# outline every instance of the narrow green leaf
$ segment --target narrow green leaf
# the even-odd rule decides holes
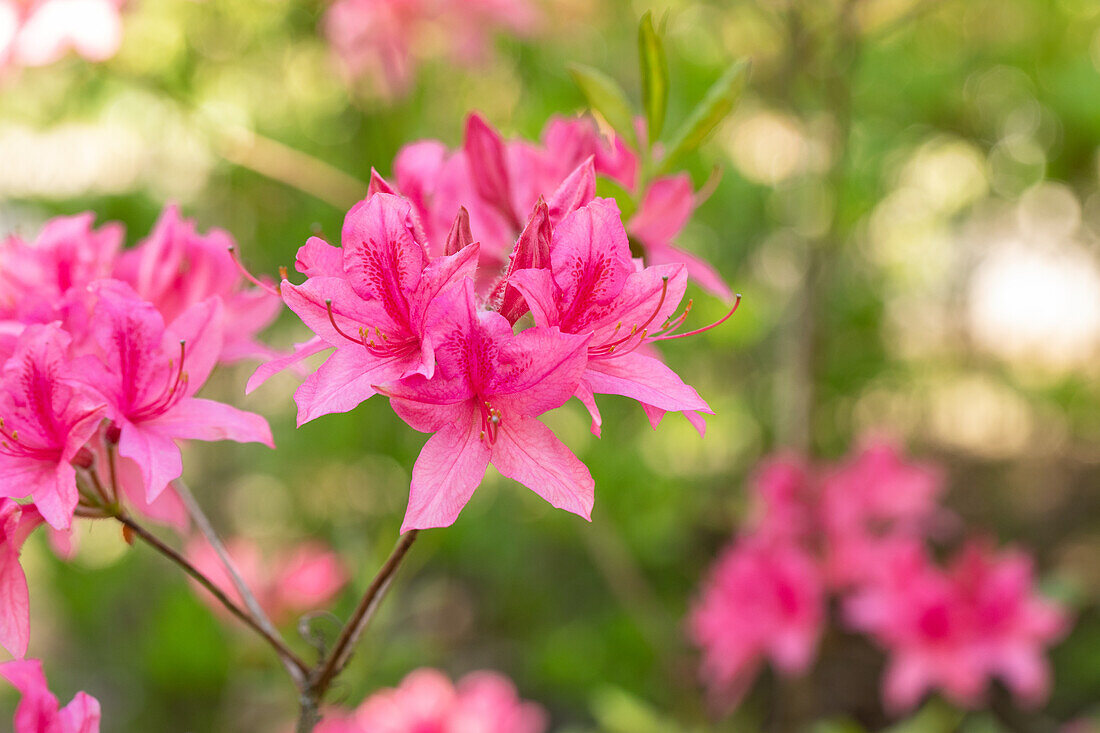
[[[629,140],[637,140],[633,123],[634,113],[625,93],[615,81],[604,73],[588,66],[574,64],[568,69],[593,111],[597,112],[609,123],[619,136]]]
[[[660,166],[660,173],[667,173],[678,158],[697,149],[735,107],[746,85],[751,65],[748,60],[742,59],[732,64],[721,77],[713,84],[704,97],[677,131]]]
[[[643,102],[646,114],[648,133],[648,140],[650,147],[657,141],[663,129],[666,114],[669,86],[669,74],[663,39],[654,26],[651,12],[647,12],[642,18],[639,27],[639,52],[642,84]]]

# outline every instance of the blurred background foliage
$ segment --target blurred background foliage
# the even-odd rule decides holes
[[[1100,678],[1100,156],[1100,6],[1093,0],[546,0],[535,36],[498,39],[492,58],[472,69],[428,61],[408,98],[389,101],[339,75],[317,27],[324,4],[305,0],[135,0],[126,8],[124,45],[117,57],[96,66],[74,58],[0,80],[0,228],[32,234],[46,217],[88,209],[126,224],[131,244],[147,233],[166,199],[178,201],[203,226],[229,229],[253,271],[275,272],[313,232],[336,240],[346,207],[363,195],[372,165],[385,175],[399,146],[427,136],[458,144],[466,111],[477,108],[508,135],[537,136],[547,117],[583,109],[566,65],[584,62],[637,91],[636,20],[647,9],[665,19],[671,78],[670,121],[680,120],[733,57],[753,59],[753,79],[738,109],[689,165],[698,186],[719,166],[724,178],[680,240],[710,260],[746,299],[725,327],[665,350],[669,361],[716,409],[704,441],[683,420],[670,418],[654,434],[634,405],[606,399],[604,438],[594,439],[579,404],[552,415],[555,429],[590,467],[598,485],[592,526],[491,473],[454,527],[425,533],[334,697],[352,704],[418,666],[437,666],[454,675],[485,666],[511,674],[524,696],[547,705],[557,730],[615,733],[775,729],[845,733],[891,726],[877,699],[881,655],[851,638],[830,638],[810,679],[792,685],[766,675],[733,719],[711,721],[695,678],[696,653],[684,641],[683,617],[700,576],[744,514],[743,478],[761,456],[782,445],[833,458],[866,431],[887,431],[950,469],[950,503],[974,528],[1034,549],[1049,591],[1075,608],[1077,628],[1054,652],[1055,692],[1045,710],[1019,713],[998,693],[987,712],[963,714],[934,701],[896,731],[1043,731],[1096,711]],[[268,651],[237,626],[214,618],[177,573],[103,523],[85,531],[75,563],[58,562],[39,536],[24,552],[32,592],[33,656],[43,657],[60,698],[84,688],[104,703],[106,731],[281,730],[295,711],[290,688]],[[271,418],[279,451],[225,444],[188,447],[185,475],[227,534],[245,534],[270,548],[305,537],[323,537],[342,553],[355,579],[332,611],[343,617],[394,541],[407,494],[410,467],[423,441],[378,400],[294,430],[291,375],[243,398],[248,366],[221,373],[208,390]],[[270,332],[278,346],[305,338],[301,326],[286,316]],[[722,314],[723,303],[695,291],[698,321]],[[9,719],[14,698],[6,693],[0,719]],[[332,634],[323,616],[313,628]]]

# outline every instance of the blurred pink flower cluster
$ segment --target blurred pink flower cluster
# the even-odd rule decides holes
[[[394,185],[374,174],[367,197],[346,215],[340,248],[313,237],[299,250],[295,266],[308,279],[300,286],[284,281],[279,289],[285,302],[316,335],[292,356],[273,360],[254,375],[249,388],[307,355],[330,349],[329,359],[296,390],[299,424],[328,413],[346,412],[377,393],[389,397],[396,414],[417,431],[432,433],[415,464],[403,530],[451,525],[474,492],[490,463],[554,505],[588,518],[594,502],[594,482],[587,468],[537,417],[576,396],[591,412],[593,433],[599,434],[601,420],[594,395],[619,394],[640,402],[654,427],[668,411],[684,413],[702,432],[707,404],[664,363],[652,344],[698,332],[677,333],[688,313],[677,314],[687,284],[687,269],[679,262],[648,266],[634,257],[616,201],[595,197],[595,155],[588,155],[563,177],[545,175],[546,154],[522,143],[508,144],[476,115],[469,118],[464,149],[449,154],[440,143],[422,142],[404,149],[396,161]]]
[[[120,10],[124,0],[0,0],[0,70],[8,66],[19,67],[43,66],[56,62],[71,50],[89,61],[103,61],[115,55],[121,43],[122,25]]]
[[[306,542],[284,549],[273,557],[266,557],[260,546],[244,537],[228,540],[226,549],[236,569],[263,609],[275,623],[284,623],[297,614],[325,606],[349,581],[348,572],[337,554],[317,542]],[[214,549],[204,537],[196,536],[187,543],[186,556],[200,572],[240,606],[243,601],[225,567]],[[226,609],[196,583],[195,589],[217,614],[227,614]]]
[[[44,522],[54,534],[55,546],[65,553],[74,517],[102,518],[116,505],[183,529],[188,515],[170,484],[182,474],[180,440],[258,442],[272,447],[271,431],[263,417],[196,395],[217,363],[269,352],[255,341],[256,334],[279,312],[278,299],[248,284],[227,249],[231,239],[223,232],[200,233],[172,207],[167,208],[149,236],[129,251],[121,251],[123,229],[114,223],[95,229],[92,213],[50,220],[32,242],[12,236],[0,245],[0,495],[0,635],[0,643],[17,658],[25,655],[28,638],[28,589],[19,562],[19,550],[28,533]]]
[[[100,706],[97,700],[84,692],[78,692],[66,707],[59,707],[59,702],[49,689],[39,660],[21,659],[0,664],[0,674],[20,692],[22,698],[16,709],[13,722],[13,733],[100,733]]]
[[[466,66],[478,65],[486,59],[494,36],[500,33],[524,35],[533,31],[538,24],[539,13],[530,0],[335,0],[326,12],[323,21],[323,30],[344,71],[351,78],[370,77],[377,94],[388,97],[404,96],[413,85],[418,65],[424,60],[441,58]]]
[[[813,663],[827,622],[829,598],[837,599],[843,625],[870,636],[890,656],[882,683],[886,707],[898,712],[915,706],[928,691],[939,690],[959,706],[979,706],[991,680],[998,677],[1024,705],[1041,703],[1049,692],[1050,670],[1043,651],[1068,631],[1068,616],[1061,608],[1037,595],[1031,559],[1019,549],[997,550],[984,540],[970,538],[945,568],[933,559],[927,541],[958,522],[939,503],[944,486],[941,470],[932,465],[907,462],[889,442],[873,440],[839,464],[816,466],[792,453],[766,459],[751,482],[753,512],[745,532],[723,551],[704,584],[690,615],[690,636],[703,651],[702,676],[719,702],[735,705],[751,685],[764,660],[785,676],[804,674]]]
[[[498,673],[484,671],[469,673],[454,685],[443,673],[430,669],[420,669],[409,674],[398,687],[379,691],[368,698],[353,712],[328,711],[323,722],[316,728],[316,733],[543,733],[548,729],[547,715],[539,705],[521,700],[512,682]]]

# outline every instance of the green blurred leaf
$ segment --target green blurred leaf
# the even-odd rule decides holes
[[[643,100],[647,120],[648,140],[650,147],[657,141],[663,129],[666,115],[669,86],[669,74],[663,39],[654,26],[651,12],[646,12],[639,25],[639,52]]]
[[[584,95],[590,107],[606,119],[619,136],[637,141],[633,123],[634,114],[630,103],[624,91],[613,79],[597,69],[579,64],[572,64],[569,70],[574,80]]]
[[[751,66],[747,58],[734,62],[718,80],[712,85],[704,97],[677,131],[661,164],[660,173],[668,172],[678,158],[697,149],[735,107],[746,85]]]
[[[623,221],[630,220],[637,208],[637,203],[631,193],[617,182],[604,176],[597,176],[596,196],[604,198],[613,198],[619,207]]]
[[[609,733],[675,733],[684,730],[672,721],[661,716],[647,704],[620,688],[608,687],[599,691],[593,696],[592,703],[593,714],[601,728]]]
[[[934,698],[923,706],[915,715],[888,728],[885,733],[951,733],[958,730],[965,714]]]

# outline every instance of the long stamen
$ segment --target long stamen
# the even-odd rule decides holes
[[[621,354],[632,351],[645,340],[648,332],[647,328],[660,312],[666,299],[668,288],[668,277],[664,276],[662,280],[662,286],[661,295],[655,308],[649,317],[644,323],[632,326],[627,335],[615,340],[609,341],[589,349],[589,354],[593,356],[609,355],[616,352],[618,348],[638,335],[638,342],[634,346],[617,352]],[[616,326],[611,335],[612,339],[617,334],[622,325],[621,321]]]
[[[730,311],[723,317],[719,320],[707,326],[689,332],[678,334],[669,333],[650,337],[650,341],[668,340],[697,335],[712,329],[720,325],[733,316],[738,308],[741,301],[741,295],[737,293],[735,302]]]
[[[132,417],[139,418],[152,416],[163,413],[185,396],[189,377],[185,370],[186,340],[180,340],[180,349],[178,367],[172,359],[168,361],[169,374],[164,388],[160,396],[137,411]],[[175,366],[175,373],[173,378],[172,371]]]
[[[349,341],[360,344],[366,345],[363,329],[360,330],[360,338],[354,338],[342,330],[335,320],[332,303],[332,299],[325,299],[327,314],[331,324],[337,333]]]
[[[273,286],[258,279],[246,268],[240,258],[239,254],[235,245],[229,245],[227,249],[234,263],[245,278],[256,286],[277,297],[280,296],[280,290],[278,286]],[[280,274],[285,280],[285,268],[280,268]]]
[[[376,326],[374,328],[375,338],[370,338],[371,327],[362,325],[359,329],[359,338],[353,337],[343,330],[336,322],[331,299],[325,300],[327,314],[331,324],[336,332],[349,341],[360,345],[367,349],[371,354],[382,358],[399,355],[406,352],[418,343],[418,338],[407,338],[394,342]]]

